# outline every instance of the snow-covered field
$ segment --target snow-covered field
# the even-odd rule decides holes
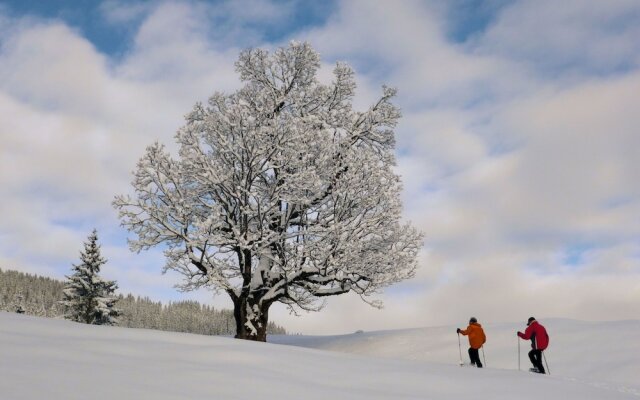
[[[44,319],[0,312],[0,398],[4,400],[141,399],[405,399],[559,399],[568,400],[601,399],[638,399],[640,364],[638,341],[640,321],[599,323],[595,324],[564,320],[542,321],[550,330],[552,342],[548,357],[553,375],[545,376],[517,371],[517,344],[513,334],[517,325],[487,326],[488,341],[486,352],[488,368],[482,370],[457,367],[458,355],[457,338],[453,327],[368,333],[320,338],[295,336],[271,338],[275,342],[337,350],[341,352],[241,341],[227,338],[100,326],[88,326],[60,320]],[[528,365],[523,341],[523,367]]]
[[[562,319],[539,320],[547,329],[550,336],[550,347],[545,353],[552,375],[579,380],[595,385],[622,389],[640,394],[640,321],[590,322]],[[337,336],[273,336],[269,338],[270,342],[371,356],[425,361],[435,363],[454,364],[460,359],[455,326],[371,332]],[[525,331],[526,325],[524,320],[521,324],[482,324],[488,338],[484,350],[487,367],[492,368],[518,370],[518,342],[520,345],[521,367],[524,371],[531,367],[527,354],[530,349],[530,342],[516,339],[516,331]],[[463,362],[468,363],[468,340],[461,336]],[[461,324],[461,328],[466,328],[466,324]]]

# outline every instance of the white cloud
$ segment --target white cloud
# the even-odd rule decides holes
[[[480,40],[479,52],[496,53],[529,64],[544,73],[571,76],[577,74],[582,76],[638,67],[640,44],[637,39],[640,34],[640,27],[637,22],[640,15],[640,5],[635,0],[616,0],[607,2],[571,0],[560,3],[552,0],[534,1],[529,0],[516,2],[505,9],[496,22]]]
[[[152,38],[153,34],[147,29],[145,40],[140,40],[134,52],[117,61],[108,59],[77,32],[62,23],[27,19],[9,21],[11,34],[2,36],[0,58],[0,151],[0,196],[4,199],[0,212],[0,252],[8,258],[8,267],[46,274],[61,277],[75,260],[88,232],[95,226],[101,231],[122,233],[110,203],[114,195],[129,191],[130,172],[146,146],[157,140],[172,145],[174,132],[182,123],[183,116],[197,100],[205,100],[214,88],[231,87],[239,83],[231,78],[234,60],[208,48],[205,52],[194,51],[187,53],[189,60],[175,53],[175,49],[200,49],[206,37],[198,35],[188,15],[177,15],[171,21],[174,27],[193,33],[180,36],[164,49],[165,59],[181,65],[181,80],[164,75],[131,76],[123,72],[131,69],[149,70],[159,58],[159,49],[150,50],[161,37]],[[153,267],[159,276],[163,263],[156,260],[155,265],[142,264],[127,250],[128,257],[115,257],[112,267],[123,274],[122,289],[141,288],[126,275],[130,269],[142,273]],[[161,16],[153,14],[145,22],[151,25]],[[137,57],[151,52],[157,57]]]
[[[134,23],[145,17],[148,12],[152,9],[151,4],[147,3],[139,3],[127,2],[119,0],[106,0],[100,4],[99,8],[102,14],[107,21],[113,24],[124,26],[128,24]]]
[[[71,110],[81,113],[94,114],[104,98],[106,82],[104,73],[105,63],[104,57],[96,52],[88,41],[80,37],[65,25],[58,23],[47,24],[37,23],[28,27],[17,25],[18,29],[10,35],[4,37],[2,43],[2,62],[0,66],[0,73],[3,78],[2,88],[17,98],[48,110]],[[86,93],[91,93],[91,102],[81,101],[87,99]]]
[[[573,235],[627,232],[632,233],[623,221],[615,218],[617,201],[637,203],[640,198],[640,184],[633,178],[640,158],[640,141],[635,128],[640,120],[633,104],[635,95],[640,88],[640,74],[636,73],[619,78],[584,84],[574,88],[520,102],[505,110],[499,117],[506,124],[504,129],[515,132],[523,138],[525,145],[517,151],[518,162],[513,174],[497,193],[506,193],[510,198],[505,217],[526,226],[552,231],[566,231]]]
[[[533,8],[539,13],[553,13],[544,7],[531,2],[509,8],[485,34],[462,46],[447,42],[428,10],[406,2],[390,11],[349,1],[329,26],[310,32],[326,54],[353,59],[356,64],[375,63],[366,73],[400,87],[400,101],[405,111],[399,130],[399,171],[404,173],[406,214],[425,231],[428,254],[421,267],[436,273],[419,274],[411,286],[418,282],[424,289],[398,304],[393,296],[387,300],[387,309],[380,312],[362,311],[369,327],[402,325],[395,316],[411,315],[416,324],[449,323],[478,313],[499,320],[521,318],[521,314],[553,315],[580,318],[632,318],[634,303],[640,299],[630,278],[640,275],[637,253],[612,250],[639,237],[638,226],[627,221],[640,220],[637,172],[639,165],[636,104],[637,72],[620,72],[617,66],[634,61],[634,27],[625,25],[614,47],[631,51],[616,51],[617,62],[597,62],[602,55],[591,53],[583,60],[576,56],[583,50],[579,40],[560,42],[554,52],[571,47],[566,57],[580,67],[581,79],[535,73],[540,53],[510,54],[504,43],[535,43],[537,39],[527,39],[527,26],[533,30],[536,12],[528,16],[514,10]],[[628,10],[628,4],[613,4],[613,10],[579,21],[587,7],[572,3],[547,25],[534,27],[550,33],[549,40],[566,29],[578,31],[574,35],[592,38],[600,47],[611,34],[606,29]],[[602,275],[598,278],[586,274],[593,267],[573,268],[556,256],[577,243],[598,243],[588,256],[615,264],[598,263]],[[340,314],[332,325],[328,311],[319,326],[349,325]],[[615,70],[612,78],[599,78],[606,68]],[[600,277],[606,286],[593,290]],[[616,278],[618,267],[629,276]],[[551,53],[549,62],[564,62]],[[562,25],[567,19],[577,22],[568,27]],[[339,37],[355,38],[339,42]],[[524,17],[524,29],[518,29]]]
[[[360,71],[374,76],[378,82],[382,79],[399,88],[405,103],[412,106],[442,106],[468,101],[504,88],[484,87],[484,81],[497,72],[502,73],[504,78],[512,78],[513,71],[507,69],[503,61],[492,57],[481,57],[468,54],[462,47],[448,43],[444,37],[442,24],[431,11],[419,2],[405,1],[390,7],[384,2],[351,1],[340,3],[338,12],[327,25],[313,30],[306,36],[323,54],[333,58],[347,58],[360,67]],[[511,79],[512,85],[520,84]]]

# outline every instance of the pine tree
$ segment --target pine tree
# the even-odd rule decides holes
[[[97,232],[95,228],[84,244],[84,251],[81,251],[81,264],[72,266],[74,273],[67,277],[68,281],[65,286],[64,292],[64,300],[60,302],[67,308],[65,318],[79,322],[98,325],[115,325],[120,311],[114,307],[118,298],[113,294],[117,288],[116,282],[102,279],[99,275],[101,266],[107,262],[100,254],[100,247],[97,243]]]
[[[14,308],[16,313],[20,314],[24,314],[25,312],[25,310],[23,306],[24,299],[22,293],[20,292],[18,292],[17,296],[16,294],[16,299]]]

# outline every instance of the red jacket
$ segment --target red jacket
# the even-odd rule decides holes
[[[540,324],[536,321],[533,321],[527,328],[524,333],[518,332],[519,337],[525,340],[532,340],[532,349],[544,350],[548,347],[549,341],[549,337],[545,328]]]

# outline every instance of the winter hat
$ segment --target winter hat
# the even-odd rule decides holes
[[[475,317],[471,317],[469,321],[471,323],[477,323],[477,319]]]
[[[534,320],[535,322],[535,318],[534,317],[530,317],[527,322],[527,326],[529,326]]]

